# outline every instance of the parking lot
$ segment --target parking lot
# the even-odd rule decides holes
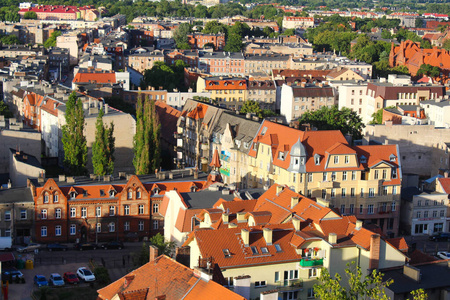
[[[125,249],[117,250],[106,250],[102,249],[82,251],[73,250],[52,252],[45,250],[41,250],[38,254],[30,253],[14,253],[16,258],[27,259],[33,259],[35,263],[34,268],[30,270],[26,269],[19,270],[24,274],[25,284],[18,284],[14,283],[9,285],[9,299],[31,299],[32,292],[37,289],[33,281],[35,275],[43,275],[48,279],[51,273],[58,273],[62,275],[66,272],[71,272],[76,273],[77,269],[81,267],[89,267],[89,260],[92,259],[100,266],[104,263],[109,272],[110,277],[113,282],[128,273],[133,267],[132,254],[141,249],[142,243],[127,243]],[[89,286],[85,282],[80,285],[84,285]]]

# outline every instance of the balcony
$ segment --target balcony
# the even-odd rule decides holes
[[[310,267],[323,266],[323,259],[317,259],[305,258],[300,261],[300,266],[303,267]]]
[[[278,285],[277,290],[280,291],[299,290],[303,288],[303,280],[301,279],[295,279],[291,280],[286,280],[278,282]]]
[[[329,189],[334,188],[334,182],[332,181],[319,181],[317,187],[321,189]]]

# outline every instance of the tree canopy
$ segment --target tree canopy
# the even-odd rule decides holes
[[[155,62],[152,68],[148,70],[145,70],[143,80],[141,84],[141,88],[145,89],[149,86],[151,86],[158,90],[161,87],[166,90],[171,91],[175,88],[179,90],[185,90],[186,88],[184,85],[184,68],[189,66],[181,60],[176,60],[174,64],[169,66],[164,62],[159,61]]]
[[[262,116],[263,111],[260,107],[259,103],[257,101],[253,100],[249,100],[245,101],[241,108],[240,113],[244,114],[249,113],[253,113],[259,117],[261,118],[263,115]]]
[[[24,19],[32,19],[36,20],[37,19],[37,15],[36,12],[32,11],[27,11],[24,15]]]
[[[2,115],[6,118],[13,118],[13,114],[10,110],[9,106],[3,101],[0,101],[0,115]]]
[[[99,175],[113,174],[114,168],[114,163],[115,139],[113,135],[114,133],[114,125],[112,121],[110,126],[106,127],[103,122],[103,117],[104,115],[103,110],[100,110],[96,122],[96,127],[95,140],[92,146],[92,162],[93,166],[94,174]]]
[[[343,107],[340,111],[336,105],[330,108],[324,105],[321,109],[314,111],[309,111],[303,114],[298,120],[299,124],[304,124],[308,123],[315,127],[319,130],[340,130],[344,135],[348,134],[351,135],[354,140],[362,139],[362,130],[365,126],[362,121],[361,117],[355,112],[348,108]]]
[[[417,72],[417,76],[421,76],[424,75],[433,77],[437,77],[440,75],[441,71],[438,67],[427,64],[422,64]]]
[[[370,124],[382,124],[383,111],[385,108],[381,108],[376,112],[372,114],[372,122],[371,120]],[[391,109],[395,108],[395,106],[390,106],[386,109]]]
[[[44,43],[44,47],[48,49],[48,48],[57,46],[56,45],[56,38],[61,35],[61,32],[59,31],[54,31],[50,36]]]
[[[173,35],[176,45],[178,49],[190,49],[190,47],[188,43],[188,34],[191,33],[191,25],[188,24],[190,23],[182,23],[174,30]]]

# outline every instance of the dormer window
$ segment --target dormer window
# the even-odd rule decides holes
[[[300,160],[301,165],[305,165],[305,161],[306,161],[304,157],[301,157]]]
[[[154,188],[153,191],[154,194],[157,195],[159,194],[159,189],[158,188]]]
[[[320,165],[320,155],[319,154],[315,154],[314,157],[315,165]]]
[[[115,191],[114,190],[110,190],[109,192],[109,196],[112,197],[116,196],[115,195]]]
[[[244,143],[244,148],[247,149],[249,148],[249,143],[245,142]]]
[[[274,244],[275,248],[277,252],[282,252],[282,249],[280,245],[278,244]]]
[[[363,163],[367,163],[367,159],[363,154],[360,158],[360,162]]]
[[[86,190],[83,190],[83,196],[86,197],[88,196],[88,194]]]
[[[268,248],[266,247],[261,247],[261,250],[262,254],[267,254],[268,252]]]
[[[70,197],[71,199],[75,199],[76,195],[76,191],[75,193],[74,191],[70,193]]]
[[[231,253],[230,253],[229,249],[222,249],[222,250],[224,254],[225,258],[231,257]]]
[[[278,157],[279,159],[284,161],[285,159],[285,153],[283,152],[279,152],[279,156]]]
[[[103,189],[100,190],[100,195],[101,197],[105,196],[105,193]]]
[[[255,255],[259,254],[259,253],[256,246],[251,246],[252,254]]]
[[[395,162],[396,160],[396,156],[392,154],[391,154],[389,158],[391,162]]]

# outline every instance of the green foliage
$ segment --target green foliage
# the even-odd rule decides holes
[[[389,299],[385,293],[384,288],[390,285],[393,281],[383,281],[383,274],[378,272],[375,270],[370,274],[363,277],[362,274],[361,268],[353,262],[347,264],[347,268],[345,269],[345,273],[348,282],[341,284],[342,277],[337,272],[333,278],[325,267],[321,269],[319,280],[319,284],[314,284],[314,291],[316,299],[329,300],[345,300],[368,299],[386,300]],[[348,284],[348,288],[344,287]]]
[[[174,254],[175,250],[175,242],[171,241],[166,241],[164,237],[164,236],[159,233],[155,234],[157,235],[152,236],[149,240],[150,245],[153,245],[157,247],[160,255],[166,255],[170,257]]]
[[[9,107],[5,102],[0,100],[0,115],[2,115],[6,118],[13,118],[14,116],[12,112],[11,112]]]
[[[188,42],[188,34],[191,33],[191,25],[188,24],[190,23],[182,23],[174,30],[173,35],[175,41],[178,49],[190,49]]]
[[[403,40],[410,40],[414,42],[421,42],[422,40],[417,34],[406,29],[402,28],[400,28],[395,36],[400,43]]]
[[[227,27],[224,25],[215,20],[212,21],[208,22],[207,22],[202,32],[206,34],[210,34],[227,33]]]
[[[262,118],[263,114],[262,114],[263,112],[258,102],[254,100],[247,100],[249,101],[245,101],[241,108],[240,113],[244,114],[248,113],[252,113],[257,115],[258,117]]]
[[[150,174],[155,170],[159,169],[161,159],[160,140],[161,126],[158,114],[157,114],[154,101],[147,98],[144,102],[139,94],[136,112],[136,133],[134,139],[134,155],[133,164],[137,175]]]
[[[51,35],[44,43],[44,47],[48,49],[48,48],[57,46],[56,45],[56,38],[61,35],[61,32],[59,31],[53,31]]]
[[[13,35],[14,34],[10,34],[8,35],[0,35],[0,42],[1,40],[2,44],[9,45],[14,45],[21,44],[17,36]]]
[[[287,36],[291,36],[295,35],[295,30],[293,29],[286,29],[283,34]]]
[[[144,242],[139,252],[133,255],[133,262],[136,267],[139,267],[149,262],[149,249],[148,245]]]
[[[162,88],[170,91],[176,88],[179,90],[185,90],[184,81],[184,68],[188,66],[181,60],[176,60],[174,64],[170,66],[163,62],[158,61],[154,63],[153,67],[149,70],[145,70],[143,80],[141,84],[141,88],[145,89],[149,86],[153,86],[157,89]]]
[[[411,292],[412,297],[413,296],[412,300],[427,300],[428,298],[428,296],[426,292],[422,289],[418,289]]]
[[[383,112],[384,108],[381,108],[376,112],[372,114],[372,122],[371,120],[370,124],[382,124],[382,120]],[[388,109],[392,109],[396,107],[394,106],[390,106],[386,108]]]
[[[426,49],[431,49],[432,47],[432,46],[429,40],[425,39],[422,39],[421,44],[420,43],[421,48]]]
[[[84,135],[84,125],[85,119],[81,100],[77,99],[76,92],[72,92],[66,104],[65,120],[66,124],[62,126],[62,140],[64,152],[64,163],[67,173],[71,175],[85,175],[87,172],[86,168],[87,150],[86,139]]]
[[[450,39],[449,39],[445,40],[445,41],[442,46],[443,48],[449,51],[450,49]]]
[[[390,44],[386,42],[382,41],[375,42],[371,41],[369,37],[365,33],[358,36],[356,43],[352,48],[352,50],[349,56],[350,58],[359,60],[370,64],[380,60],[380,56],[383,52],[387,53],[383,55],[385,55],[390,52]]]
[[[94,273],[97,283],[101,285],[101,286],[105,286],[112,282],[111,281],[109,273],[107,269],[108,268],[106,268],[102,266],[99,266],[94,269]]]
[[[94,174],[99,175],[113,174],[114,170],[114,159],[115,161],[114,153],[115,149],[114,126],[112,121],[109,128],[104,126],[103,119],[103,110],[100,110],[97,119],[96,123],[96,127],[95,140],[92,146],[92,161],[94,172]]]
[[[301,116],[299,120],[299,124],[304,124],[308,123],[315,127],[319,130],[340,130],[344,135],[349,134],[355,141],[362,138],[361,130],[366,126],[362,122],[361,117],[357,115],[357,113],[348,108],[343,107],[340,111],[336,105],[329,108],[326,106],[324,106],[320,109],[312,112],[308,111]]]
[[[420,18],[416,18],[415,23],[415,27],[418,28],[422,28],[424,27],[424,23],[423,19]]]
[[[113,97],[115,96],[111,97],[105,97],[104,99],[106,103],[115,108],[127,113],[134,115],[136,114],[136,111],[135,106],[129,103],[124,101],[125,100],[119,97]]]
[[[227,39],[226,42],[226,44],[224,48],[224,51],[231,52],[240,52],[244,46],[243,42],[242,44],[242,39],[240,35],[236,34],[230,34]]]
[[[27,11],[24,15],[24,17],[22,18],[27,19],[32,19],[36,20],[37,19],[37,15],[36,12],[32,11]]]
[[[422,64],[417,72],[417,76],[421,76],[424,75],[432,77],[437,77],[439,76],[441,71],[438,67],[427,64]]]

